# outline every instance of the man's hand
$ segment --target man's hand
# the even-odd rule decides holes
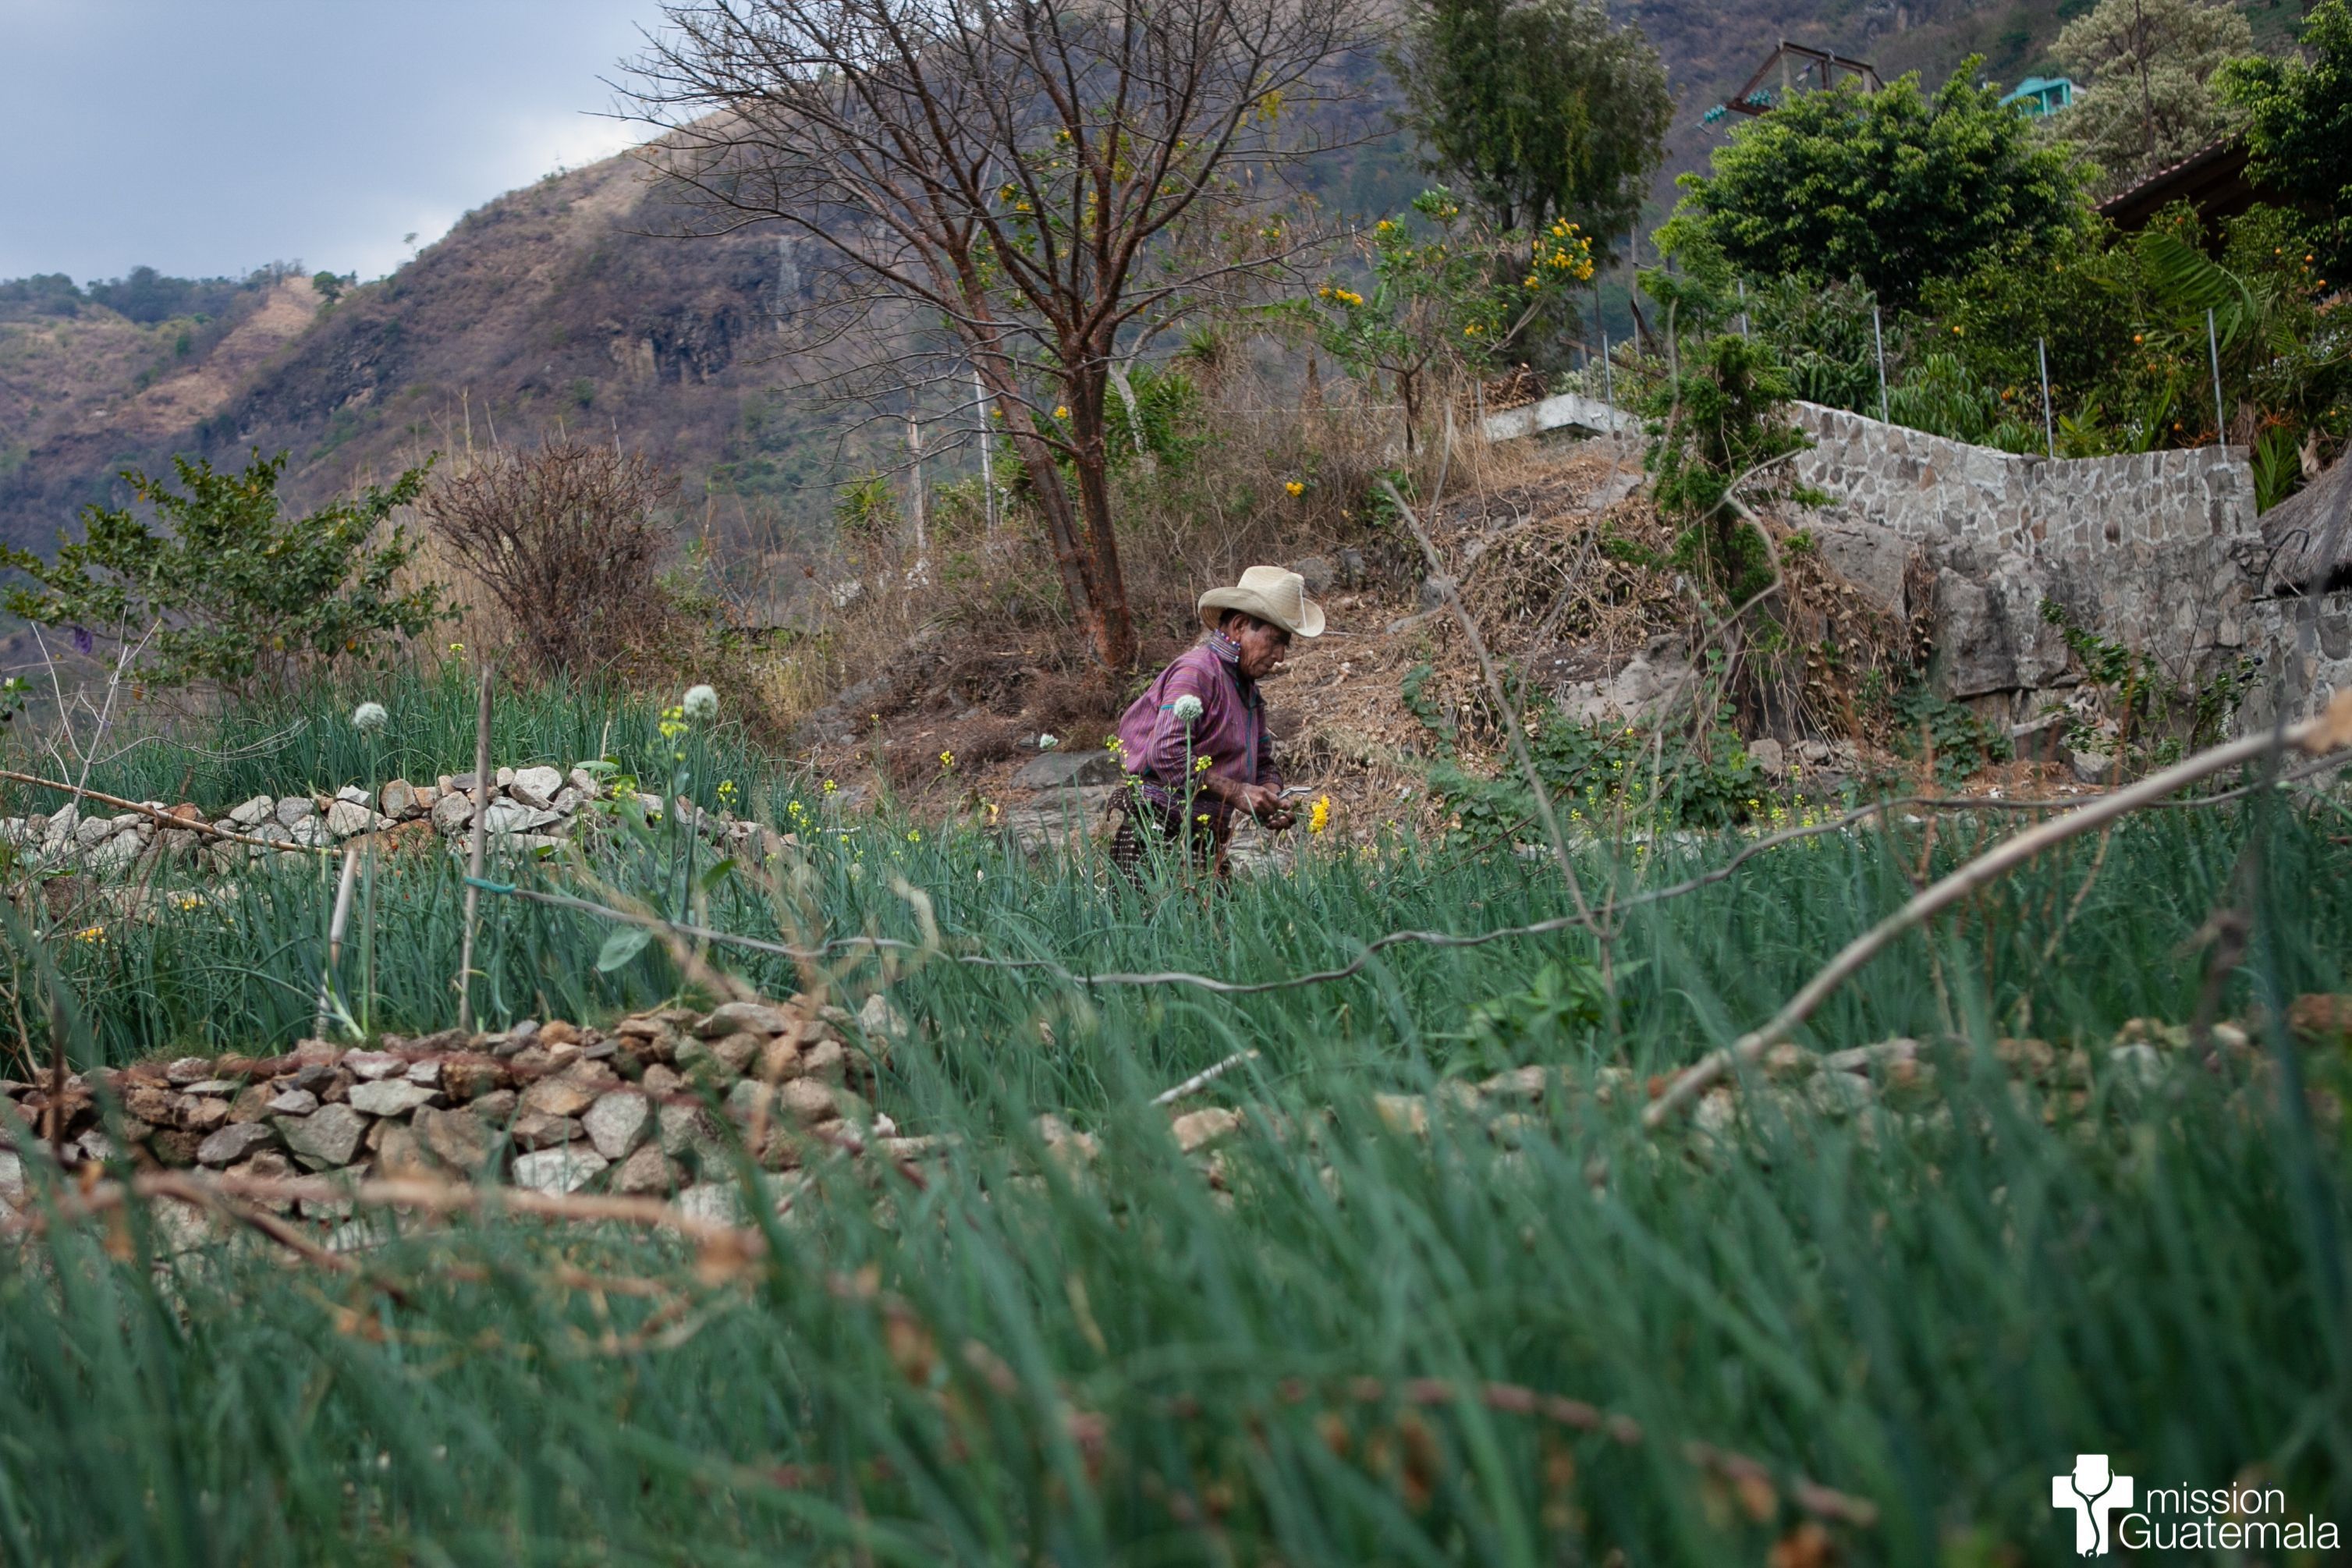
[[[1276,786],[1260,784],[1235,784],[1229,785],[1224,800],[1233,809],[1244,812],[1263,821],[1266,820],[1269,814],[1279,814],[1281,810],[1281,792]]]
[[[1286,831],[1296,825],[1297,816],[1295,811],[1284,808],[1273,812],[1259,818],[1264,826],[1273,832]]]

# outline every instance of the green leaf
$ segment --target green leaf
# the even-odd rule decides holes
[[[637,956],[650,942],[653,934],[648,927],[629,926],[614,931],[604,942],[596,961],[599,973],[611,973],[626,964]]]
[[[712,892],[734,871],[736,863],[732,856],[719,860],[701,874],[698,879],[698,888],[705,894]]]

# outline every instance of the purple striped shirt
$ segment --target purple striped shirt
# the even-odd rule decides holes
[[[1272,739],[1257,682],[1240,675],[1237,651],[1227,638],[1214,632],[1172,661],[1122,716],[1118,731],[1124,767],[1152,803],[1167,808],[1192,792],[1181,786],[1191,770],[1239,783],[1282,785],[1271,756]],[[1188,727],[1175,717],[1174,703],[1186,694],[1199,699],[1202,710]],[[1186,810],[1208,813],[1221,822],[1230,810],[1223,803],[1204,796]]]

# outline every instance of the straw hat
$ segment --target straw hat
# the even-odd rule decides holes
[[[1307,596],[1305,580],[1300,574],[1268,564],[1247,567],[1235,587],[1213,589],[1202,595],[1197,606],[1202,624],[1213,629],[1224,612],[1238,611],[1276,626],[1297,637],[1311,638],[1320,635],[1326,623],[1323,608]]]

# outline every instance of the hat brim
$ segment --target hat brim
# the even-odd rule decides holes
[[[1200,597],[1197,608],[1202,625],[1214,630],[1223,613],[1235,610],[1284,629],[1297,637],[1315,638],[1325,629],[1325,616],[1321,606],[1302,593],[1301,612],[1297,622],[1276,611],[1265,596],[1252,590],[1237,587],[1210,589]]]

